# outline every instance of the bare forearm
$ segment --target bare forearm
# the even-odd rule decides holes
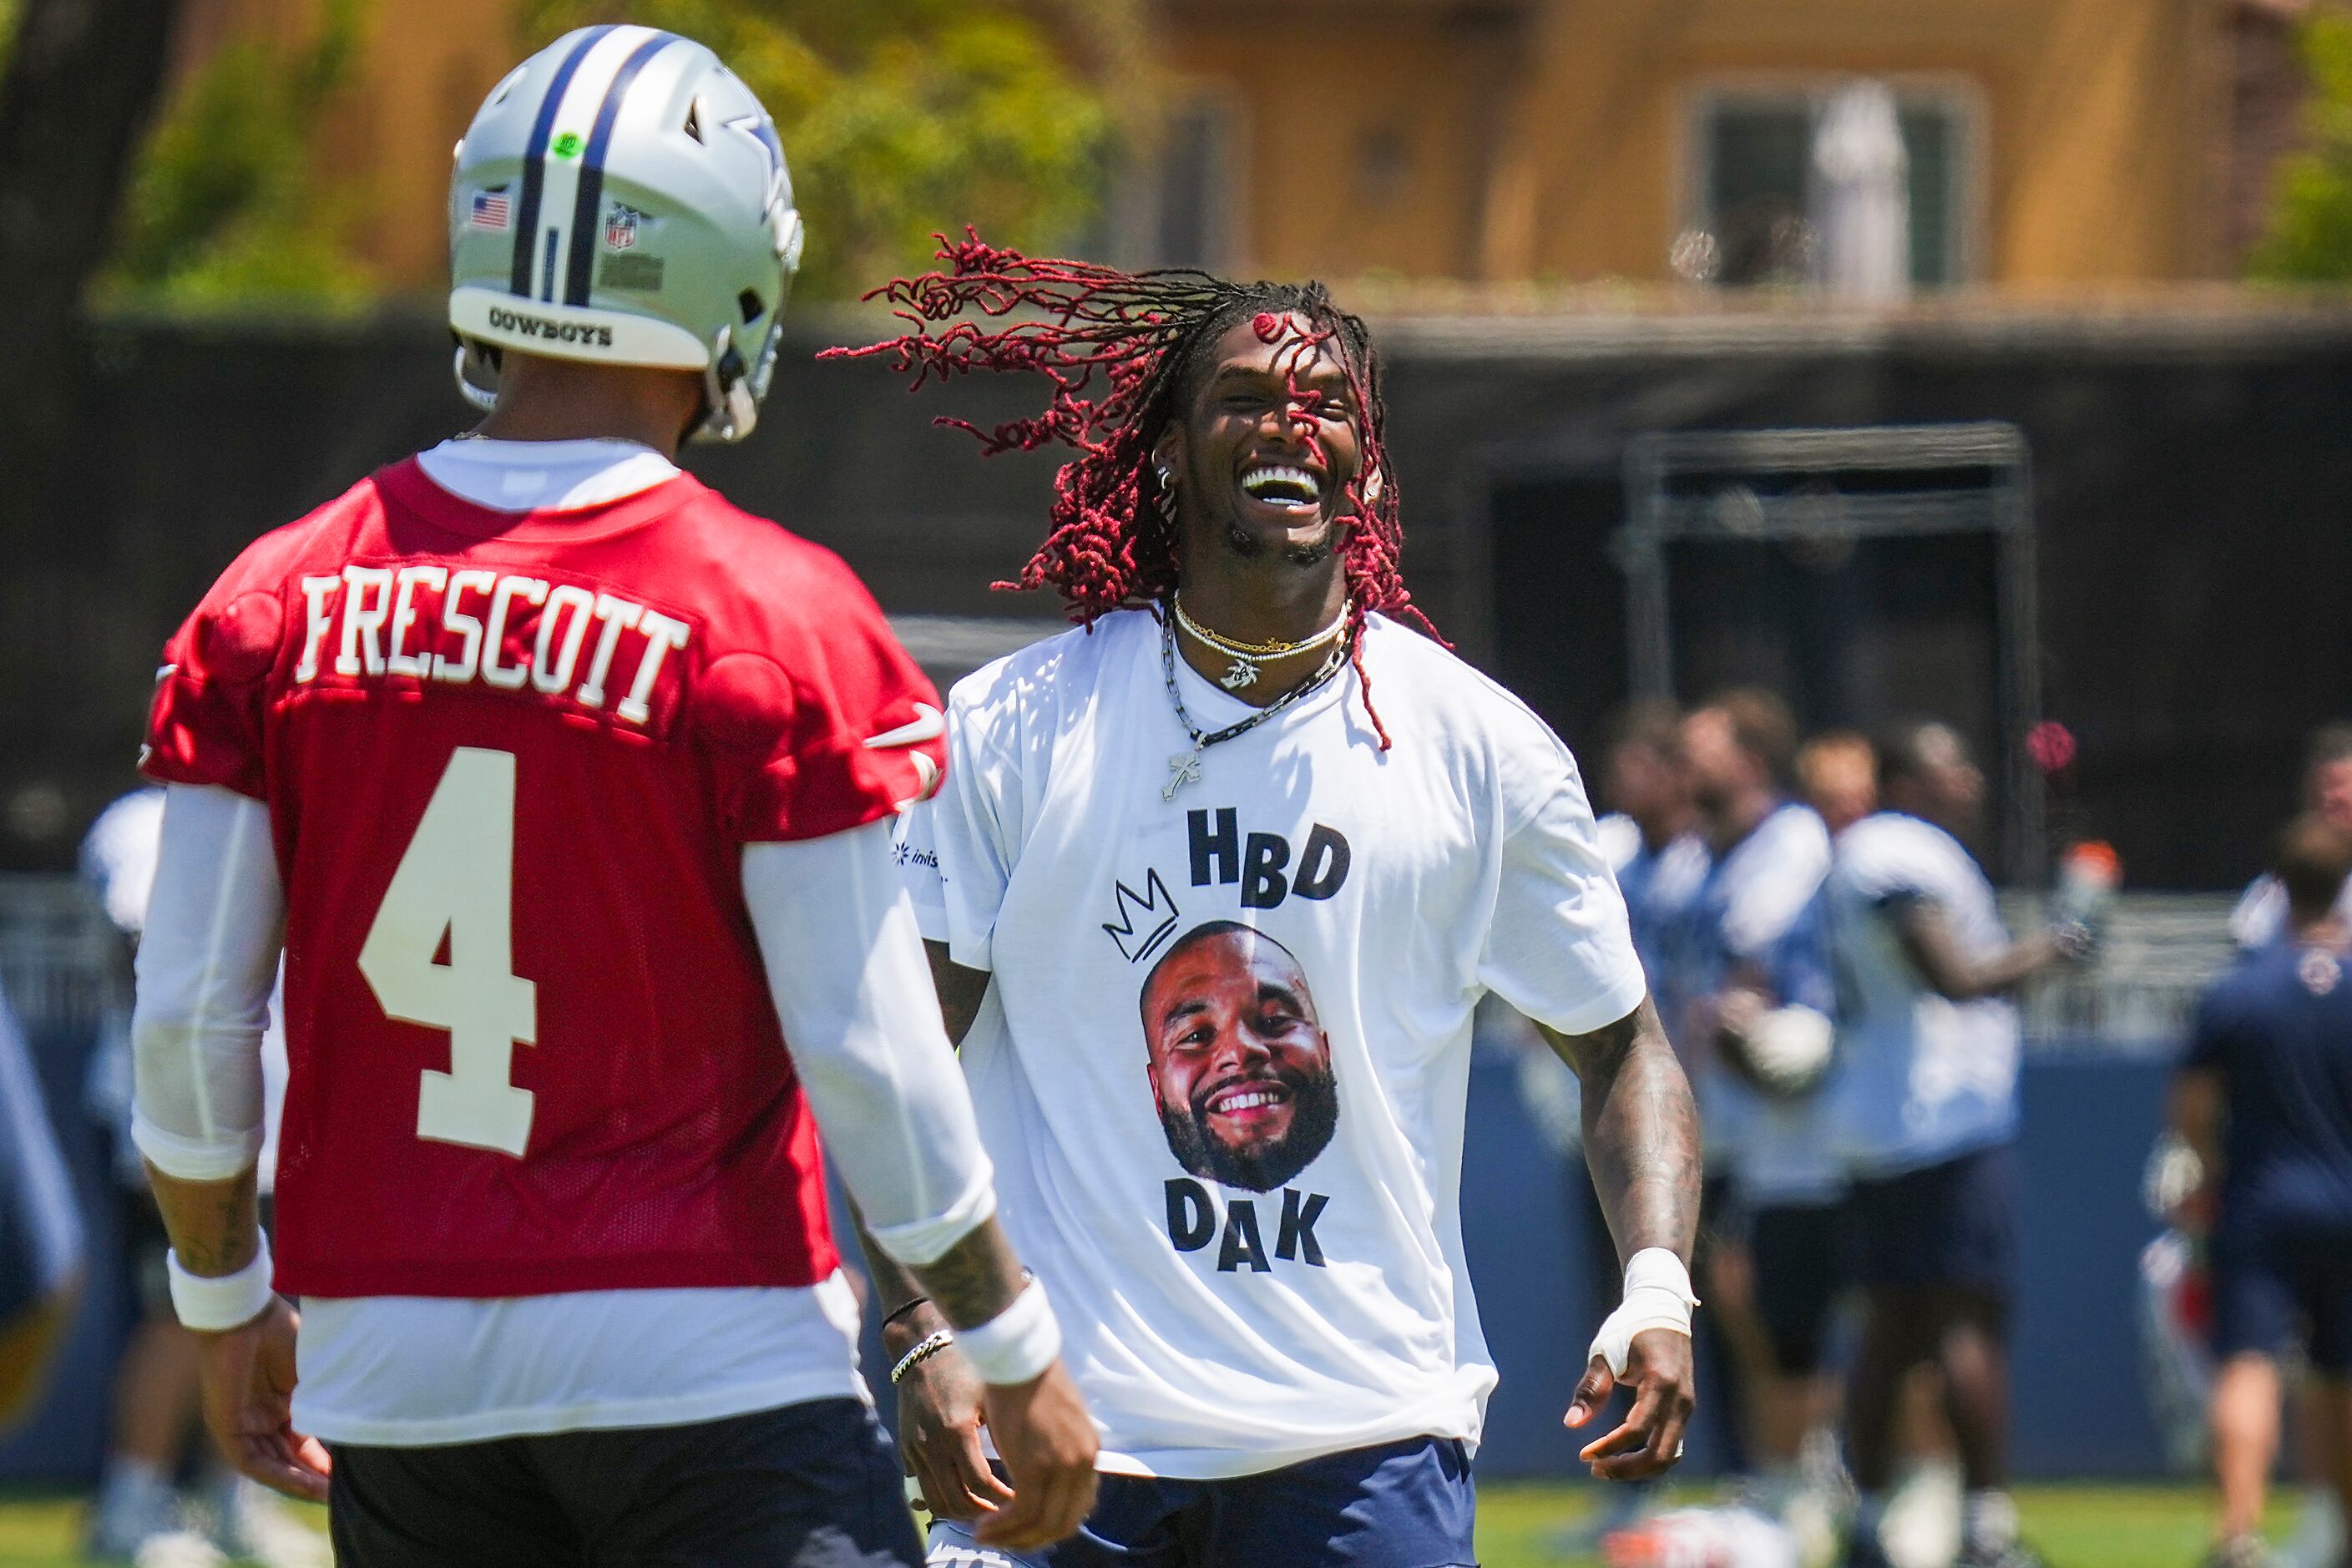
[[[1021,1291],[1026,1280],[1017,1256],[998,1222],[992,1218],[981,1225],[932,1263],[906,1270],[950,1326],[959,1329],[973,1328],[998,1317]]]
[[[926,1292],[908,1269],[891,1257],[871,1234],[853,1202],[849,1206],[851,1217],[886,1327],[911,1303],[926,1299]]]
[[[1696,1111],[1686,1080],[1652,1003],[1646,997],[1634,1013],[1604,1029],[1575,1037],[1544,1030],[1554,1049],[1578,1071],[1582,1089],[1582,1121],[1589,1169],[1622,1260],[1649,1247],[1665,1248],[1688,1262],[1696,1235],[1701,1178],[1701,1149]]]
[[[248,1167],[236,1178],[220,1182],[194,1182],[170,1177],[150,1164],[146,1171],[173,1249],[184,1269],[196,1276],[217,1277],[234,1274],[254,1259],[260,1242],[256,1167]]]
[[[2191,1068],[2177,1074],[2169,1094],[2168,1119],[2175,1132],[2195,1155],[2202,1170],[2205,1186],[2217,1184],[2222,1169],[2221,1130],[2223,1116],[2223,1100],[2220,1077],[2210,1070]]]
[[[1979,961],[1962,953],[1940,910],[1931,903],[1916,903],[1902,911],[1896,924],[1908,957],[1930,987],[1948,1001],[1966,1002],[2005,994],[2059,960],[2057,942],[2047,933],[2032,935]]]
[[[1010,1304],[1026,1282],[1021,1265],[1000,1225],[992,1217],[971,1232],[933,1262],[919,1267],[898,1262],[874,1239],[852,1205],[852,1215],[887,1324],[884,1340],[895,1355],[943,1325],[963,1330],[992,1321]]]

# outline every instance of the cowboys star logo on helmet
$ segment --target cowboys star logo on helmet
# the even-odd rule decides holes
[[[694,370],[705,375],[707,408],[697,439],[738,440],[751,430],[772,372],[782,313],[803,242],[787,166],[771,119],[747,87],[700,44],[649,26],[605,24],[572,32],[535,56],[492,92],[458,145],[450,214],[451,323],[461,343],[457,368],[460,390],[480,407],[496,402],[500,353],[509,349],[605,363]],[[600,254],[633,250],[647,259],[605,275],[595,264]]]

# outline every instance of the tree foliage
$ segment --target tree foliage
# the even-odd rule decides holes
[[[101,284],[108,294],[173,307],[230,307],[257,298],[306,298],[320,304],[354,304],[372,297],[377,280],[350,239],[350,222],[366,198],[363,191],[336,184],[313,156],[317,132],[335,93],[354,73],[371,0],[324,0],[310,38],[299,44],[257,36],[236,38],[218,50],[178,96],[150,137],[130,191],[113,263]]]
[[[799,288],[821,296],[854,295],[929,257],[934,232],[974,223],[999,242],[1034,247],[1062,247],[1080,239],[1099,211],[1112,132],[1107,104],[1039,20],[1037,10],[998,0],[524,0],[526,43],[533,48],[586,22],[627,20],[662,27],[707,42],[742,77],[775,117],[810,237]],[[1071,6],[1063,16],[1090,17],[1098,7]]]
[[[2352,16],[2340,11],[2315,9],[2300,24],[2297,46],[2311,88],[2305,109],[2308,148],[2281,163],[2274,177],[2273,204],[2265,236],[2250,258],[2249,271],[2254,278],[2283,281],[2314,282],[2352,280]]]
[[[518,56],[587,22],[627,20],[662,27],[707,42],[752,87],[776,117],[810,236],[800,289],[804,297],[854,295],[929,256],[932,232],[972,222],[1006,243],[1055,247],[1081,239],[1098,213],[1112,134],[1107,103],[1045,17],[1064,16],[1087,45],[1109,36],[1124,0],[1066,0],[1057,14],[1010,0],[505,0],[512,7]],[[317,156],[320,132],[366,47],[397,47],[397,0],[326,0],[306,42],[252,36],[223,46],[179,91],[143,150],[104,289],[108,298],[173,308],[233,308],[259,300],[299,300],[327,308],[369,302],[385,287],[357,241],[372,201],[366,185]]]

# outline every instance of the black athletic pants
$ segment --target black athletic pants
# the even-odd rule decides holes
[[[686,1426],[573,1432],[423,1447],[333,1447],[330,1524],[338,1568],[920,1568],[924,1556],[907,1505],[896,1451],[868,1407],[841,1397]]]

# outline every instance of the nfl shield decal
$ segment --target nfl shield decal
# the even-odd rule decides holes
[[[609,209],[604,218],[604,237],[608,247],[616,250],[627,250],[636,245],[642,216],[637,210],[615,202]]]

